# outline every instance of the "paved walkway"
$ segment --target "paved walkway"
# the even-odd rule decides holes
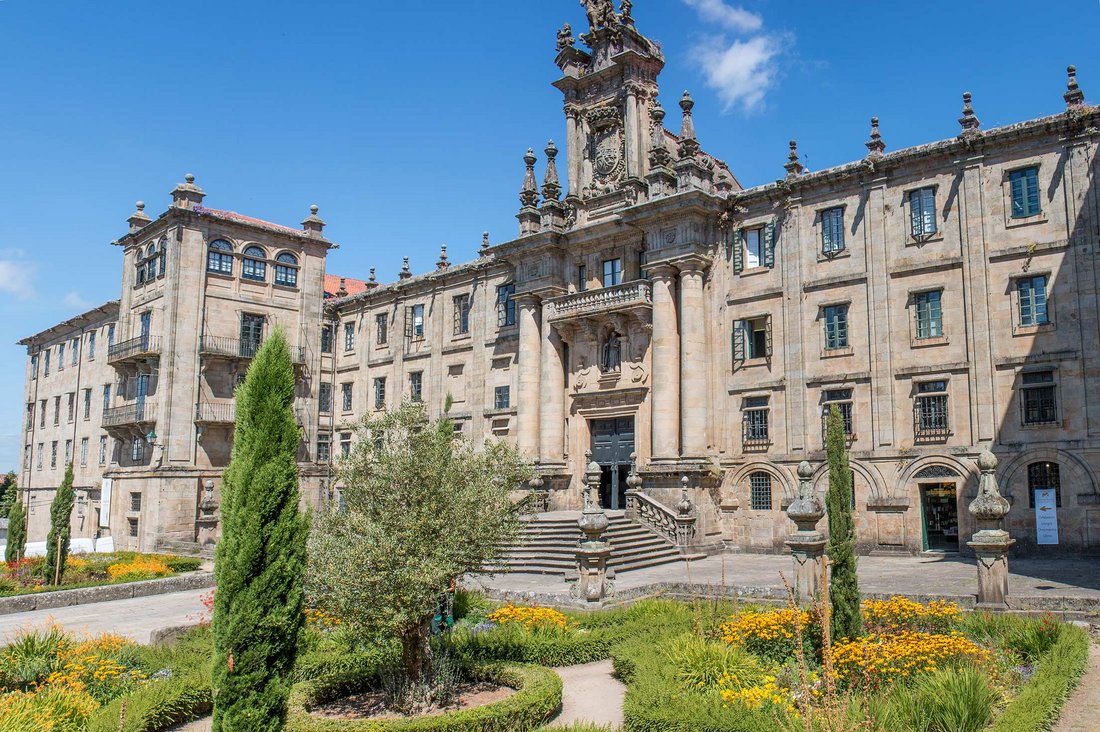
[[[1089,666],[1079,685],[1064,707],[1062,716],[1051,732],[1095,732],[1100,726],[1100,645],[1094,642],[1090,647],[1090,659]]]
[[[563,727],[580,721],[602,725],[611,725],[616,728],[624,723],[623,709],[626,687],[618,680],[613,677],[613,668],[610,659],[587,664],[554,669],[563,680],[563,695],[562,712],[548,727]]]

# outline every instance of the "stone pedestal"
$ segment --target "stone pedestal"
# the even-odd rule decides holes
[[[607,564],[611,551],[610,544],[601,538],[609,525],[608,517],[599,505],[598,496],[601,474],[600,466],[590,460],[586,472],[587,489],[585,493],[585,506],[578,525],[585,537],[578,544],[576,552],[578,579],[572,590],[572,594],[589,602],[595,603],[612,593],[607,577]]]
[[[977,608],[991,610],[1006,610],[1009,591],[1008,551],[1015,542],[1000,525],[1010,509],[1010,504],[999,492],[995,472],[998,462],[996,457],[989,451],[985,451],[978,457],[978,465],[981,472],[978,494],[968,508],[979,530],[967,544],[976,554],[978,579]]]
[[[813,469],[809,462],[803,461],[798,468],[800,482],[798,498],[787,508],[788,517],[796,524],[797,531],[789,536],[785,542],[792,554],[794,577],[793,590],[798,601],[810,601],[821,595],[826,537],[815,528],[826,512],[812,485]]]
[[[631,469],[626,481],[627,484],[625,518],[632,522],[637,522],[639,518],[639,511],[637,499],[634,497],[640,492],[643,480],[637,472],[637,453],[631,453],[630,458]]]

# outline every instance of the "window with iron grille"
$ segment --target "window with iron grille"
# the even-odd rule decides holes
[[[941,380],[922,383],[918,384],[918,394],[915,401],[915,431],[918,436],[946,436],[949,431],[947,382]]]
[[[108,347],[114,344],[115,336],[115,325],[111,323],[108,327]]]
[[[935,212],[935,190],[932,186],[909,192],[908,199],[910,208],[911,226],[911,233],[913,237],[929,236],[937,232],[937,224]]]
[[[1038,167],[1031,167],[1010,172],[1010,187],[1012,211],[1012,218],[1025,218],[1041,213],[1038,174]]]
[[[604,287],[610,287],[618,285],[622,283],[622,259],[604,260],[602,264],[603,272],[602,282]]]
[[[40,442],[37,446],[37,453],[36,470],[43,470],[44,443]]]
[[[943,336],[942,317],[942,290],[934,290],[914,294],[914,301],[916,339],[922,339],[938,338]]]
[[[853,414],[852,389],[833,389],[824,391],[822,398],[822,431],[824,436],[826,431],[828,417],[833,405],[837,408],[843,421],[844,433],[849,436],[854,435],[853,422]]]
[[[32,452],[32,446],[29,444],[25,446],[24,452],[23,469],[26,470],[30,470],[31,466]]]
[[[1023,424],[1030,425],[1056,424],[1058,420],[1056,390],[1053,371],[1026,372],[1021,376],[1022,386],[1021,391],[1023,420]]]
[[[498,319],[498,327],[504,327],[516,325],[515,283],[509,283],[497,287],[497,299],[496,299]]]
[[[757,472],[750,475],[750,503],[751,509],[759,511],[772,510],[772,483],[770,474],[761,472]]]
[[[318,404],[320,413],[330,413],[332,410],[332,385],[328,383],[321,383],[319,387]]]
[[[423,372],[419,371],[414,371],[409,374],[409,390],[411,401],[422,401]]]
[[[320,462],[328,462],[331,458],[331,436],[327,433],[319,433],[317,440],[317,460]]]
[[[759,446],[768,444],[768,397],[745,398],[742,405],[743,435],[743,443],[747,446]]]
[[[349,382],[341,384],[342,406],[342,412],[351,412],[353,408],[353,384]]]
[[[323,325],[321,331],[321,353],[333,353],[333,340],[332,325]]]
[[[58,441],[54,440],[51,444],[51,456],[50,465],[51,469],[55,468],[57,467],[58,447]]]
[[[1054,489],[1056,497],[1056,506],[1061,508],[1060,471],[1059,463],[1049,462],[1039,462],[1028,465],[1029,506],[1035,508],[1035,491],[1041,489]]]
[[[510,386],[496,386],[494,392],[494,408],[498,410],[506,409],[510,408]]]
[[[1036,276],[1020,278],[1016,281],[1017,285],[1019,316],[1019,325],[1024,326],[1042,325],[1049,322],[1047,291],[1047,278],[1044,274]]]
[[[67,466],[72,463],[73,459],[73,440],[66,440],[64,448],[64,465]]]
[[[822,232],[822,252],[826,254],[833,254],[845,249],[844,230],[844,209],[840,207],[832,207],[821,212]]]
[[[50,369],[51,351],[47,349],[44,355],[44,376],[48,377],[50,373]]]
[[[453,297],[454,320],[453,327],[453,334],[456,336],[468,334],[470,330],[470,314],[471,298],[469,294],[461,294]]]
[[[138,537],[139,533],[139,523],[138,519],[134,518],[130,518],[127,520],[128,526],[128,533],[129,537],[134,538]]]
[[[847,348],[849,344],[848,335],[848,304],[843,304],[823,307],[823,315],[825,331],[825,346],[827,350]]]
[[[44,428],[46,424],[47,400],[43,399],[39,401],[39,424],[40,428]]]
[[[386,392],[386,377],[378,377],[373,380],[374,398],[374,406],[377,411],[385,408]]]
[[[60,423],[60,406],[61,396],[55,396],[54,401],[54,415],[53,422],[54,426],[58,426]]]
[[[133,512],[140,512],[142,503],[142,494],[139,492],[130,492],[130,505],[129,510]]]
[[[343,324],[344,332],[344,347],[346,352],[354,351],[355,343],[355,326],[354,322],[347,322]]]

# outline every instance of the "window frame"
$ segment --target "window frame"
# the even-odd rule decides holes
[[[245,247],[242,253],[242,267],[241,278],[257,282],[266,282],[267,254],[263,248],[257,245],[253,244]]]
[[[601,280],[603,288],[614,287],[623,284],[623,259],[619,257],[617,258],[602,260],[601,269]]]
[[[515,282],[509,282],[497,286],[496,291],[497,324],[498,328],[514,327],[517,323],[517,312],[515,296]]]
[[[344,352],[347,353],[355,350],[355,321],[346,321],[343,323],[344,339]]]
[[[232,243],[221,237],[210,242],[207,246],[207,255],[206,272],[224,276],[233,276],[233,261],[235,257],[235,249]]]
[[[1013,281],[1013,290],[1016,300],[1016,306],[1017,326],[1023,328],[1032,328],[1046,326],[1052,324],[1050,313],[1049,282],[1050,277],[1046,272],[1015,277]],[[1037,295],[1039,291],[1034,288],[1034,283],[1038,280],[1042,280],[1041,298]],[[1025,301],[1025,283],[1029,284],[1028,294]]]
[[[375,313],[376,343],[377,346],[388,346],[388,325],[389,319],[387,313]]]
[[[836,255],[846,250],[844,217],[845,211],[844,206],[834,206],[821,210],[819,215],[821,224],[821,253],[828,257]]]
[[[319,384],[318,399],[318,412],[321,414],[331,414],[334,406],[333,401],[332,384],[327,382],[323,382]]]
[[[275,259],[275,265],[274,284],[281,287],[294,288],[298,288],[298,277],[300,266],[299,258],[291,252],[280,252]]]
[[[465,336],[470,334],[470,319],[472,296],[468,293],[460,293],[452,297],[453,315],[453,337]]]
[[[1010,218],[1014,220],[1027,219],[1043,214],[1041,191],[1039,179],[1039,165],[1033,164],[1008,171],[1008,180],[1010,212]]]
[[[774,487],[771,475],[764,471],[755,471],[749,475],[749,508],[753,511],[774,511]],[[764,490],[767,490],[765,503],[764,499]]]
[[[952,433],[950,419],[951,415],[950,402],[949,379],[930,379],[915,383],[914,406],[914,435],[916,439],[932,439],[949,437]]]
[[[944,338],[943,318],[943,288],[935,288],[913,293],[914,325],[914,339],[920,341]],[[925,313],[929,317],[926,323],[922,317]],[[935,303],[931,301],[935,294]]]
[[[837,303],[829,305],[822,305],[821,310],[824,329],[824,351],[841,351],[851,347],[849,321],[850,303]],[[836,315],[835,323],[830,323],[830,314]]]
[[[754,397],[743,397],[741,406],[742,416],[742,445],[744,451],[765,448],[771,444],[770,435],[770,396],[756,396]]]
[[[409,390],[410,400],[416,402],[423,402],[423,371],[418,370],[409,372]]]
[[[374,377],[372,384],[374,399],[374,410],[379,411],[385,409],[386,403],[386,377]]]
[[[343,413],[349,413],[353,411],[354,407],[354,393],[353,382],[341,382],[341,409]]]
[[[494,410],[506,410],[511,408],[510,391],[510,385],[494,386]]]
[[[1021,372],[1019,385],[1021,414],[1021,425],[1028,428],[1056,426],[1060,424],[1057,393],[1057,381],[1054,369]],[[1039,404],[1032,404],[1031,399],[1039,399]],[[1049,378],[1041,381],[1037,380],[1041,375]],[[1050,397],[1044,400],[1044,396]]]
[[[1037,461],[1028,464],[1027,469],[1029,508],[1035,509],[1035,490],[1043,488],[1054,488],[1056,495],[1056,507],[1062,508],[1062,498],[1060,474],[1060,466],[1059,462],[1043,461]],[[1040,472],[1044,470],[1055,477],[1055,485],[1036,485]]]
[[[908,191],[906,198],[909,208],[910,236],[915,239],[925,239],[939,233],[936,211],[936,186],[932,185],[919,188]]]
[[[832,405],[836,405],[841,414],[845,436],[850,440],[854,439],[856,434],[854,427],[854,388],[833,388],[822,390],[821,398],[822,412],[822,426],[823,444],[827,430],[827,422]]]

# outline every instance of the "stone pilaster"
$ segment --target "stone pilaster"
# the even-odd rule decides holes
[[[680,267],[680,398],[682,454],[686,458],[701,458],[705,456],[707,444],[707,361],[705,323],[702,315],[705,310],[703,291],[704,272],[701,264],[691,263]]]
[[[560,336],[547,320],[548,306],[544,303],[543,308],[541,350],[541,386],[537,400],[540,406],[539,454],[543,463],[552,466],[564,465],[564,415],[565,373],[562,358],[562,341]]]
[[[653,286],[653,326],[652,349],[653,354],[652,397],[652,459],[659,461],[679,458],[680,431],[680,344],[675,297],[675,269],[670,266],[662,265],[650,269]]]
[[[521,453],[530,458],[536,457],[539,446],[539,438],[540,400],[539,395],[541,368],[540,307],[538,297],[531,295],[523,295],[516,298],[519,311],[519,345],[518,349],[519,391],[517,403],[518,417],[518,447]]]

